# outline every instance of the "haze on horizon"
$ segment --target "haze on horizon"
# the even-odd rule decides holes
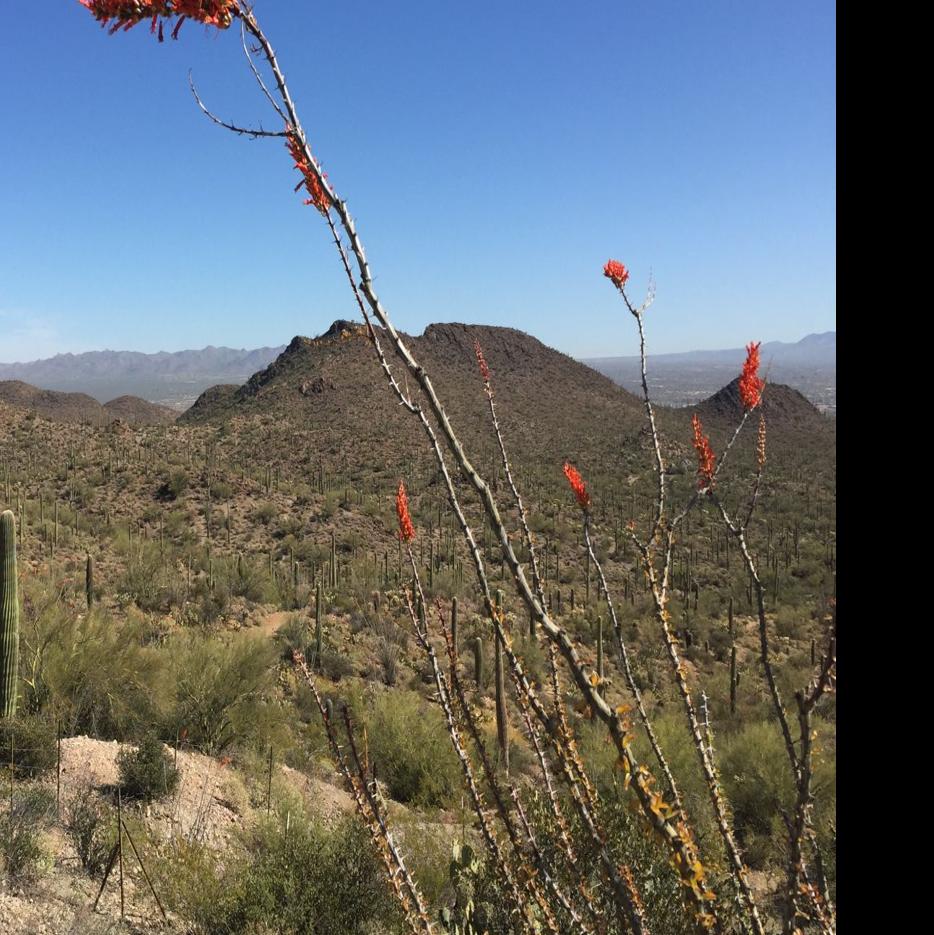
[[[835,328],[835,6],[825,2],[629,6],[597,3],[573,14],[556,2],[441,8],[420,0],[398,10],[354,3],[321,11],[301,2],[257,3],[325,168],[357,220],[382,295],[397,327],[415,335],[436,320],[496,324],[520,329],[577,358],[633,355],[638,350],[628,315],[600,271],[611,255],[632,269],[632,297],[640,299],[653,269],[659,296],[647,319],[650,354],[729,348],[754,340],[791,342]],[[7,24],[9,42],[0,73],[9,88],[7,123],[18,128],[0,150],[0,362],[9,363],[106,348],[171,352],[210,345],[249,348],[287,343],[295,334],[314,335],[355,310],[324,224],[292,191],[297,176],[278,141],[245,141],[213,126],[198,112],[186,86],[189,66],[206,100],[225,118],[271,125],[233,34],[213,35],[189,23],[178,42],[159,44],[142,28],[111,37],[93,24],[78,3],[39,0]]]

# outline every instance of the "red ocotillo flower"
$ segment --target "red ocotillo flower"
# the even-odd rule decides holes
[[[109,26],[111,35],[121,29],[128,30],[142,21],[150,20],[152,33],[158,32],[159,42],[163,41],[163,20],[177,16],[177,21],[171,35],[175,39],[185,19],[193,19],[203,24],[222,29],[229,28],[237,9],[236,0],[79,0],[104,27]]]
[[[476,340],[474,347],[481,375],[484,382],[488,384],[490,381],[490,372],[481,347],[479,340]]]
[[[396,506],[399,523],[399,539],[403,542],[411,542],[415,537],[415,531],[409,511],[407,494],[403,482],[400,481],[396,501]]]
[[[757,462],[760,469],[763,467],[766,461],[766,423],[763,415],[760,412],[757,440],[757,446],[756,450],[757,458]]]
[[[287,145],[296,167],[303,174],[303,181],[296,186],[296,191],[300,188],[304,187],[311,197],[303,202],[307,205],[314,205],[318,211],[325,215],[329,212],[331,203],[320,180],[305,155],[303,146],[294,128],[287,126],[286,133]],[[326,174],[322,172],[322,177],[327,178]]]
[[[610,259],[604,266],[604,275],[610,279],[617,288],[621,289],[629,277],[629,272],[623,264],[615,260]]]
[[[750,410],[756,407],[761,400],[761,392],[765,385],[765,381],[758,377],[758,369],[760,365],[760,357],[759,350],[761,342],[747,344],[747,355],[739,381],[739,392],[744,408]]]
[[[692,423],[694,434],[694,446],[697,453],[698,463],[698,489],[712,486],[716,459],[708,438],[704,435],[700,419],[695,412],[692,418]]]
[[[584,482],[579,472],[569,462],[565,462],[563,470],[582,510],[586,511],[590,508],[591,499]]]

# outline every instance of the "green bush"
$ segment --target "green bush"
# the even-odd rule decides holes
[[[722,782],[733,809],[735,831],[751,866],[762,867],[777,849],[785,848],[780,809],[790,814],[794,798],[793,784],[788,757],[779,726],[776,722],[756,722],[743,725],[735,734],[724,736],[720,741]]]
[[[173,500],[178,499],[187,489],[189,485],[189,479],[187,473],[183,470],[174,470],[168,477],[159,489],[158,495],[163,498]]]
[[[41,845],[42,830],[54,813],[54,791],[43,788],[32,787],[13,796],[12,810],[0,817],[0,857],[8,879],[20,883],[29,881],[38,876],[46,856]]]
[[[260,637],[250,638],[240,636],[228,641],[193,633],[180,635],[169,644],[170,685],[173,697],[169,700],[168,726],[186,729],[188,743],[202,752],[211,755],[219,754],[234,743],[248,741],[262,732],[262,725],[269,720],[266,711],[273,684],[274,644]]]
[[[12,758],[17,778],[31,778],[42,772],[53,768],[57,761],[57,735],[53,725],[40,717],[32,716],[17,716],[19,717],[0,720],[0,761],[7,765],[10,761],[11,743],[12,738]]]
[[[162,660],[156,648],[142,646],[141,622],[131,617],[119,623],[99,609],[80,616],[57,601],[26,622],[20,649],[28,661],[29,681],[25,684],[24,709],[38,712],[55,710],[61,718],[63,734],[69,736],[81,734],[108,739],[120,739],[135,735],[156,718],[157,689],[161,681]]]
[[[105,806],[90,787],[83,787],[64,808],[63,825],[66,833],[84,870],[93,877],[101,875],[106,865],[115,838],[114,823]]]
[[[441,714],[437,707],[429,707],[416,693],[394,691],[379,695],[370,718],[369,731],[370,754],[380,779],[386,782],[391,796],[398,801],[425,806],[441,806],[450,803],[460,788],[460,767]]]
[[[399,930],[399,909],[385,879],[385,874],[366,831],[356,818],[348,818],[330,831],[292,811],[286,824],[285,815],[264,823],[244,841],[245,853],[230,858],[220,876],[215,875],[216,860],[207,851],[189,845],[159,865],[160,885],[173,909],[191,924],[194,931],[210,935],[229,935],[233,933],[276,933],[280,935],[364,935],[375,931],[392,932]]]
[[[156,735],[148,733],[141,741],[137,749],[124,748],[118,753],[117,760],[122,794],[130,798],[150,800],[170,794],[177,787],[179,779],[178,771]]]

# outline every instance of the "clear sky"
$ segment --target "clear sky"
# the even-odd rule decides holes
[[[256,0],[255,11],[278,52],[314,149],[357,221],[382,298],[398,328],[416,333],[435,320],[516,326],[577,357],[636,353],[634,330],[601,267],[610,256],[627,263],[634,297],[640,295],[652,269],[658,295],[647,325],[651,352],[739,346],[752,339],[788,341],[835,328],[836,94],[835,5],[824,0],[554,2],[550,0],[476,0],[472,3]],[[220,33],[186,22],[178,42],[157,43],[145,26],[110,37],[75,0],[33,0],[5,19],[0,80],[0,362],[97,349],[176,350],[210,344],[249,347],[286,343],[295,334],[317,335],[338,317],[355,318],[356,310],[322,219],[291,190],[298,178],[281,141],[240,139],[212,125],[197,110],[186,84],[189,67],[207,103],[228,120],[279,127],[247,71],[236,29]]]

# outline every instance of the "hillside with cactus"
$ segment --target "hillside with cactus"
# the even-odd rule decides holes
[[[471,9],[298,9],[238,0],[78,0],[54,38],[69,77],[57,74],[27,15],[9,19],[10,190],[0,327],[8,360],[78,346],[197,346],[224,334],[255,343],[321,327],[323,308],[354,316],[283,346],[148,354],[103,350],[0,367],[0,935],[180,932],[213,935],[837,935],[837,574],[833,190],[833,11],[687,10],[673,20],[650,5],[550,10],[485,17]],[[175,111],[182,37],[193,116],[227,141],[213,141]],[[388,308],[413,328],[438,317],[487,317],[526,328],[438,321],[411,335],[397,330]],[[535,337],[581,352],[636,348],[639,357],[574,360]],[[652,347],[728,347],[743,348],[651,357]],[[21,133],[41,113],[44,145]],[[764,339],[821,330],[790,346]]]
[[[152,403],[138,397],[125,395],[102,404],[92,397],[84,393],[59,391],[39,388],[17,380],[0,382],[0,402],[14,408],[42,416],[52,421],[104,425],[119,419],[132,424],[166,424],[175,420],[177,413],[167,407]]]
[[[330,760],[313,698],[290,659],[301,650],[332,713],[346,710],[366,736],[377,783],[392,808],[415,809],[401,822],[433,829],[416,858],[429,877],[448,865],[455,839],[457,763],[445,734],[426,659],[404,608],[411,574],[397,536],[396,493],[401,478],[409,491],[415,558],[428,601],[426,621],[441,615],[455,634],[462,680],[495,758],[521,788],[532,788],[536,761],[486,625],[472,570],[440,477],[415,423],[391,398],[368,339],[355,324],[339,322],[317,339],[296,338],[275,361],[241,386],[213,388],[175,424],[53,422],[34,412],[0,402],[0,506],[16,515],[20,593],[18,714],[13,726],[14,784],[42,851],[68,867],[77,846],[53,832],[86,813],[104,841],[115,806],[114,779],[70,776],[54,808],[47,799],[56,774],[55,735],[62,734],[68,767],[72,737],[122,743],[131,751],[154,735],[182,765],[197,761],[235,784],[250,807],[236,806],[228,835],[224,810],[205,813],[202,838],[160,823],[180,795],[229,802],[229,793],[187,785],[158,795],[159,810],[126,801],[131,827],[173,920],[202,920],[217,892],[204,876],[194,890],[179,874],[208,871],[222,849],[231,890],[247,900],[241,864],[281,851],[286,817],[311,836],[323,817],[320,802],[347,794]],[[480,342],[538,556],[548,607],[619,705],[627,698],[626,680],[594,569],[581,545],[579,513],[561,467],[570,457],[587,478],[596,548],[630,645],[631,665],[650,712],[676,751],[675,767],[699,820],[708,821],[679,727],[676,688],[653,631],[651,599],[626,527],[650,516],[655,486],[641,403],[604,377],[510,328],[435,324],[410,341],[430,367],[456,427],[469,438],[507,516],[515,518],[484,399],[474,342]],[[754,596],[736,548],[707,507],[693,514],[673,552],[672,615],[691,681],[704,685],[757,895],[767,905],[777,899],[773,833],[784,786],[764,773],[761,794],[735,782],[729,766],[776,747],[759,681]],[[750,533],[768,588],[767,607],[783,686],[802,680],[824,637],[835,580],[834,427],[795,391],[769,385],[762,400],[769,431],[769,468],[759,494],[761,514]],[[657,418],[669,459],[670,496],[683,501],[696,486],[689,410],[658,410]],[[535,685],[549,684],[542,636],[519,601],[503,596],[503,614]],[[722,451],[742,406],[735,383],[697,408],[715,451]],[[93,865],[54,879],[85,896],[50,903],[59,918],[84,913],[104,870]],[[594,782],[613,785],[613,768],[584,709],[570,710],[571,728],[594,761]],[[501,550],[469,498],[466,507],[494,586],[508,583]],[[741,496],[754,469],[755,429],[735,451],[727,498]],[[132,879],[130,917],[144,932],[160,912],[139,873]],[[353,825],[333,825],[333,847],[350,846]],[[833,748],[832,711],[817,726],[827,751]],[[117,914],[113,877],[97,912]],[[832,864],[832,834],[827,825],[820,844]],[[821,781],[821,808],[831,808],[832,786]],[[41,756],[16,752],[17,745],[42,747]],[[303,782],[317,784],[311,799],[301,792]]]

